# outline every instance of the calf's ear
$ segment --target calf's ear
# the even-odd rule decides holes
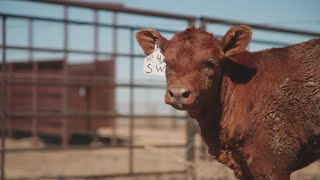
[[[168,40],[161,35],[158,31],[150,29],[143,29],[136,32],[136,38],[141,48],[143,49],[145,54],[148,55],[154,52],[154,49],[156,43],[162,50],[163,51],[168,43]]]
[[[240,25],[238,26],[237,26],[230,28],[222,39],[220,44],[225,54],[225,56],[229,57],[240,53],[244,51],[246,51],[245,50],[251,39],[252,35],[252,31],[250,27],[244,25]]]

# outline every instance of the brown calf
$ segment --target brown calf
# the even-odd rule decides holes
[[[161,47],[167,66],[166,74],[167,82],[167,90],[165,96],[165,102],[180,110],[186,110],[191,116],[197,120],[201,130],[201,134],[209,148],[209,153],[214,156],[217,160],[231,168],[238,179],[290,179],[290,173],[304,167],[320,158],[320,39],[312,40],[303,43],[281,48],[276,48],[255,52],[244,51],[251,39],[252,32],[250,27],[242,25],[231,28],[221,40],[203,30],[191,27],[182,32],[175,34],[171,40],[167,40],[157,31],[148,29],[142,30],[136,33],[137,40],[147,55],[153,52],[155,43]]]

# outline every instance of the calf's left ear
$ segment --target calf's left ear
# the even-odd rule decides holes
[[[136,34],[136,38],[141,48],[143,49],[145,54],[148,55],[154,52],[155,44],[157,44],[163,51],[168,43],[168,40],[161,35],[158,31],[150,29],[141,29],[143,30],[139,30]]]
[[[230,57],[234,55],[238,54],[244,51],[246,51],[245,50],[251,39],[252,35],[252,31],[250,27],[244,25],[241,25],[237,26],[230,28],[222,39],[220,44],[225,54],[225,56]]]

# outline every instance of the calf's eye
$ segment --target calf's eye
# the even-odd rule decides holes
[[[213,62],[209,61],[208,61],[203,64],[203,68],[207,69],[211,69],[209,70],[214,69],[215,65]]]

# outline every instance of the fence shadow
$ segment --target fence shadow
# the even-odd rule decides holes
[[[81,145],[88,146],[93,144],[94,142],[95,144],[99,143],[103,145],[108,146],[112,145],[113,141],[112,137],[102,136],[96,135],[95,137],[91,135],[87,134],[72,134],[69,139],[69,145]],[[62,146],[63,142],[61,137],[60,136],[40,135],[39,134],[38,139],[38,140],[45,144],[47,146]],[[10,133],[10,134],[6,133],[6,138],[11,138],[15,140],[20,140],[27,139],[33,137],[32,133],[27,131],[23,131],[15,130],[11,132]],[[118,145],[123,145],[127,143],[127,140],[117,137],[114,142]],[[0,129],[0,133],[2,133],[1,131]]]

